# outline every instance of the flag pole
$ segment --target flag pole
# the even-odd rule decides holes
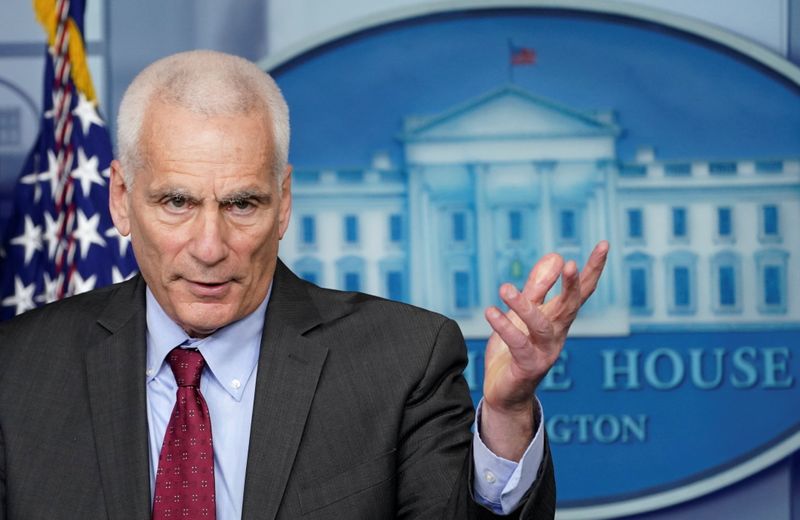
[[[509,83],[512,84],[514,83],[513,69],[514,69],[512,57],[513,55],[513,42],[510,37],[508,40],[508,54],[507,58],[508,76]]]

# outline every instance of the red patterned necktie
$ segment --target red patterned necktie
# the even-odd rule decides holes
[[[152,520],[216,519],[215,490],[212,441],[210,417],[207,405],[199,390],[200,378],[205,362],[201,354],[195,349],[174,348],[167,357],[178,386],[176,401],[165,435],[161,450],[157,472]]]

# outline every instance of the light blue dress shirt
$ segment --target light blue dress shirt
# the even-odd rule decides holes
[[[481,438],[478,427],[483,400],[478,404],[473,440],[474,473],[473,486],[475,499],[497,514],[510,514],[517,506],[526,492],[534,482],[544,456],[543,410],[537,398],[538,414],[538,427],[533,439],[518,463],[497,456],[486,447]]]
[[[172,371],[166,360],[167,355],[175,346],[184,345],[199,349],[206,362],[201,378],[200,390],[206,400],[211,418],[211,427],[214,450],[215,492],[218,520],[239,520],[241,515],[258,358],[264,319],[268,298],[250,315],[217,331],[204,339],[193,339],[167,316],[148,288],[146,297],[147,337],[147,358],[146,383],[150,460],[150,488],[153,495],[160,451],[168,422],[176,399],[177,385]]]
[[[165,356],[176,346],[198,348],[207,363],[202,374],[200,389],[207,403],[211,417],[214,452],[215,490],[218,520],[239,520],[241,516],[258,359],[264,321],[269,295],[252,314],[219,330],[204,339],[190,338],[164,311],[148,288],[146,294],[147,348],[146,386],[150,463],[150,490],[153,495],[160,451],[166,429],[176,398],[177,384]],[[539,429],[519,464],[496,456],[486,447],[478,435],[474,436],[473,445],[475,469],[474,490],[478,500],[498,513],[510,513],[534,481],[543,456],[543,435],[541,419]]]

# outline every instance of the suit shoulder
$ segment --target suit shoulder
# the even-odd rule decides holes
[[[326,337],[329,348],[340,353],[348,352],[363,359],[372,358],[377,366],[383,364],[383,373],[391,373],[394,367],[404,367],[405,375],[413,380],[421,377],[436,359],[444,359],[446,363],[465,364],[467,355],[464,338],[456,322],[440,314],[415,306],[362,293],[322,289],[312,285],[309,290],[311,295],[324,317],[322,324],[317,333]]]
[[[0,325],[0,385],[20,383],[30,373],[49,373],[56,369],[64,372],[70,370],[77,371],[81,370],[85,352],[105,339],[111,333],[102,321],[111,319],[126,320],[134,315],[135,306],[128,305],[128,301],[139,298],[138,282],[133,280],[64,299],[25,313]]]
[[[417,306],[364,293],[343,291],[323,288],[309,283],[309,292],[313,300],[318,303],[318,307],[323,313],[330,308],[340,310],[342,317],[364,314],[377,323],[386,326],[395,323],[399,325],[412,325],[416,327],[430,327],[438,329],[447,323],[456,324],[451,319],[441,314]]]
[[[0,337],[7,339],[18,337],[33,337],[52,334],[57,335],[62,335],[74,330],[80,331],[96,321],[107,307],[110,300],[119,294],[128,292],[132,289],[133,281],[128,281],[69,297],[26,312],[12,319],[0,324]]]

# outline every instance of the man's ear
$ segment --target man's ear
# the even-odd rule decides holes
[[[279,210],[279,239],[282,239],[288,227],[291,213],[292,202],[291,185],[292,166],[287,164],[279,190],[281,194]]]
[[[118,160],[111,161],[111,172],[109,184],[109,208],[113,222],[118,231],[121,235],[126,236],[130,233],[130,200],[124,178],[122,166]]]

